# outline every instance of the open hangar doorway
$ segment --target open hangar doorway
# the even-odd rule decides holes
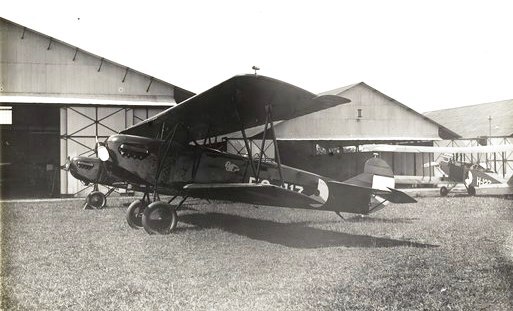
[[[19,198],[38,198],[59,197],[60,178],[59,173],[60,168],[59,161],[60,144],[59,137],[59,107],[51,105],[29,104],[13,104],[11,109],[12,119],[11,124],[2,124],[0,136],[1,142],[1,195],[2,199]]]

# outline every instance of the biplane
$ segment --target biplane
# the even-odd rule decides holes
[[[67,167],[74,177],[88,183],[111,185],[122,183],[130,184],[134,190],[144,193],[143,198],[132,203],[127,210],[127,223],[136,229],[142,227],[150,234],[168,234],[177,227],[177,212],[189,197],[204,199],[230,201],[262,205],[332,211],[342,217],[340,213],[368,214],[379,210],[387,203],[412,203],[416,201],[405,193],[394,189],[394,175],[386,162],[379,158],[372,158],[367,161],[362,174],[342,182],[281,164],[273,123],[294,118],[349,102],[346,98],[330,95],[319,96],[297,87],[275,79],[258,75],[241,75],[232,78],[113,136],[97,146],[98,157],[73,157]],[[239,131],[246,147],[246,155],[237,155],[211,148],[207,139]],[[257,127],[262,127],[262,145],[272,140],[276,152],[274,161],[252,154],[246,131]],[[159,195],[169,195],[173,198],[168,201],[159,201]],[[178,197],[182,198],[178,204],[170,204]]]
[[[510,144],[498,145],[459,147],[414,146],[410,145],[362,145],[359,151],[368,152],[387,152],[410,153],[438,153],[442,154],[440,162],[429,162],[423,166],[433,168],[442,176],[442,182],[436,181],[441,196],[447,196],[450,191],[460,184],[463,184],[468,194],[472,196],[481,194],[486,195],[497,195],[502,196],[513,195],[513,176],[507,177],[498,173],[492,168],[485,164],[477,162],[470,162],[456,159],[455,155],[478,153],[478,154],[504,152],[508,152],[513,151],[513,145]]]

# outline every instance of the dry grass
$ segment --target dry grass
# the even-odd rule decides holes
[[[216,204],[209,206],[194,201],[191,206],[197,211],[182,211],[177,234],[167,236],[148,236],[141,230],[130,230],[124,219],[123,199],[110,200],[111,207],[101,210],[82,210],[79,201],[48,203],[3,203],[2,276],[4,309],[145,310],[303,310],[307,309],[372,310],[474,310],[479,309],[512,310],[513,248],[512,202],[504,199],[459,197],[453,198],[426,198],[413,205],[392,205],[370,217],[354,217],[342,222],[334,213],[263,207],[258,209],[245,205]]]

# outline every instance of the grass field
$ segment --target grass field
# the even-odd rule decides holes
[[[103,210],[82,210],[80,201],[63,201],[48,203],[2,203],[2,308],[12,310],[59,310],[373,310],[513,310],[513,201],[496,198],[450,197],[446,198],[423,198],[416,204],[390,206],[369,217],[353,217],[343,222],[333,213],[231,204],[206,204],[193,200],[188,210],[179,213],[181,221],[175,234],[167,236],[149,236],[142,230],[132,230],[126,225],[123,205],[128,199],[110,200],[110,206]]]

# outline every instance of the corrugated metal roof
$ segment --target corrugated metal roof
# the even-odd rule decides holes
[[[491,136],[513,136],[513,99],[501,101],[460,107],[427,112],[424,115],[457,132],[465,138],[475,138],[490,135],[490,124],[491,126]],[[488,120],[491,116],[491,122]]]
[[[34,33],[52,40],[52,42],[57,42],[63,45],[67,46],[80,52],[91,56],[106,62],[109,62],[114,65],[121,67],[123,67],[132,72],[152,79],[171,86],[175,88],[175,98],[178,103],[186,99],[195,95],[195,93],[170,83],[134,69],[124,65],[118,63],[90,52],[83,50],[78,47],[50,36],[29,28],[4,18],[0,16],[0,22],[11,24],[23,29],[24,33],[27,31]]]

